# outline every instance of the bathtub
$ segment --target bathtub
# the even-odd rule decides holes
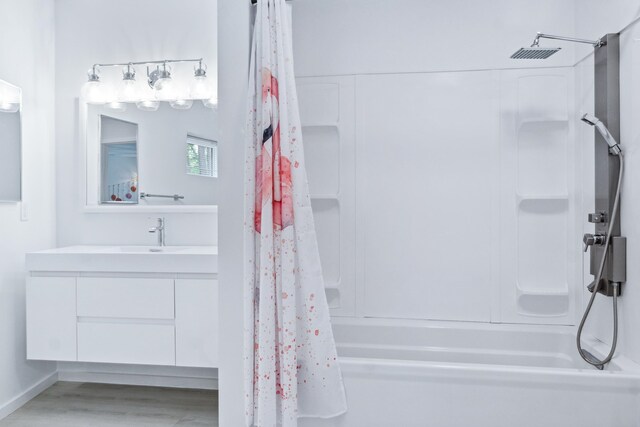
[[[301,419],[302,427],[623,427],[640,426],[640,366],[618,354],[604,371],[599,371],[582,361],[575,350],[575,327],[423,322],[334,318],[334,329],[349,405],[349,412],[337,418],[328,420]],[[608,350],[604,344],[587,340],[587,348],[598,357]]]

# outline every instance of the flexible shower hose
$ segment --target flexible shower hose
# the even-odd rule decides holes
[[[618,336],[618,317],[617,302],[619,291],[619,283],[613,282],[613,333],[612,344],[608,355],[602,360],[598,359],[586,350],[583,349],[581,343],[581,337],[584,326],[591,310],[596,296],[599,290],[610,243],[613,230],[619,206],[624,165],[624,161],[622,152],[618,153],[620,165],[617,186],[611,218],[605,240],[602,258],[595,279],[595,286],[587,306],[580,323],[577,334],[576,342],[578,351],[583,360],[601,370],[603,369],[604,365],[611,361],[616,349]]]

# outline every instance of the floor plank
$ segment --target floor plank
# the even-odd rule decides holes
[[[1,427],[109,427],[113,426],[136,427],[156,426],[161,427],[202,427],[206,426],[218,427],[217,391],[87,383],[58,382],[9,416],[0,421]]]

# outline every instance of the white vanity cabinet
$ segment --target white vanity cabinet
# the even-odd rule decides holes
[[[145,272],[144,262],[159,263],[171,261],[171,254],[152,254],[139,257],[138,271],[91,271],[88,263],[83,264],[89,271],[57,271],[49,259],[46,271],[38,270],[38,254],[27,264],[30,271],[27,280],[27,359],[195,367],[218,367],[218,286],[216,274],[205,270],[194,273],[161,271]],[[162,267],[158,266],[158,270],[171,269],[172,261]],[[113,268],[117,270],[118,264],[114,258]],[[127,270],[126,265],[120,265],[121,269]]]

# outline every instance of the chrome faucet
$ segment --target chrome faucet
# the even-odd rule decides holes
[[[583,239],[583,249],[586,253],[589,247],[597,245],[598,246],[603,246],[606,240],[606,236],[602,234],[597,234],[585,233]]]
[[[160,248],[165,246],[165,229],[166,227],[165,222],[165,218],[161,217],[160,217],[158,218],[157,219],[157,225],[154,227],[149,228],[149,233],[156,233],[157,235],[157,244]]]

